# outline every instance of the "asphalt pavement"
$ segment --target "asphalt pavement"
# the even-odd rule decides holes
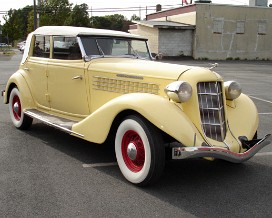
[[[265,148],[255,157],[243,164],[233,164],[221,161],[190,160],[175,162],[167,162],[163,176],[157,184],[144,188],[139,188],[129,183],[124,179],[115,163],[114,152],[110,145],[99,145],[87,142],[73,137],[39,122],[35,121],[30,130],[26,131],[17,130],[12,124],[9,117],[8,106],[0,103],[0,217],[135,217],[248,217],[272,217],[272,144]],[[219,65],[215,70],[227,80],[236,80],[242,84],[244,93],[250,95],[257,106],[260,117],[259,136],[263,136],[267,133],[272,133],[272,62],[266,61],[218,61]],[[0,90],[4,89],[7,80],[11,74],[17,70],[22,54],[18,53],[13,56],[6,56],[0,55]],[[166,61],[178,64],[194,65],[207,67],[211,61],[175,60]],[[4,98],[0,97],[2,103]]]

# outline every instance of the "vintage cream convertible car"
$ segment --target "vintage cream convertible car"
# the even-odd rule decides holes
[[[7,83],[6,88],[2,93],[5,103],[9,105],[10,116],[13,123],[18,129],[26,129],[30,127],[34,118],[70,134],[88,141],[101,144],[110,138],[116,138],[109,142],[115,147],[116,158],[120,169],[125,178],[132,183],[141,186],[153,183],[159,178],[163,171],[166,157],[173,159],[182,159],[200,157],[211,159],[216,158],[238,163],[248,160],[266,145],[271,143],[266,140],[270,135],[266,136],[262,139],[257,139],[258,114],[255,106],[249,97],[241,93],[241,86],[236,82],[232,81],[224,82],[221,76],[214,72],[213,69],[162,63],[154,61],[147,46],[147,39],[142,37],[122,32],[74,27],[53,26],[39,28],[28,36],[23,57],[18,71],[11,76]]]

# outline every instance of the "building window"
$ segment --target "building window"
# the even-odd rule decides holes
[[[258,34],[261,35],[266,35],[267,33],[267,22],[265,21],[259,21],[258,24]]]
[[[213,23],[213,33],[219,33],[219,34],[223,33],[223,28],[224,22],[221,18],[220,20],[218,19],[216,20],[214,20]]]
[[[236,29],[236,33],[239,34],[244,34],[245,32],[245,22],[243,21],[237,21]]]

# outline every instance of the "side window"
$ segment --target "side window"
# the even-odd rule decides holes
[[[34,57],[38,57],[49,58],[50,54],[50,38],[51,37],[47,36],[36,35],[35,38],[34,46],[33,51],[33,55]]]
[[[82,57],[78,43],[76,37],[64,37],[56,36],[58,37],[53,37],[53,57],[54,59],[71,60],[78,60],[82,59]]]

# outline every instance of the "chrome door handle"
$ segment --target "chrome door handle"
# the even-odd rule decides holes
[[[76,76],[71,79],[75,80],[79,80],[78,79],[82,80],[83,78],[83,76],[81,75],[77,76]]]

